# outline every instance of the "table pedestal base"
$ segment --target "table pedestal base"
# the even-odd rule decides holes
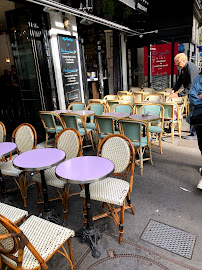
[[[52,222],[59,225],[63,225],[63,223],[60,219],[57,214],[54,210],[55,209],[51,209],[47,212],[41,213],[39,216],[39,217],[51,222]]]
[[[0,186],[3,199],[2,197],[1,202],[12,206],[15,206],[14,202],[11,196],[8,196],[7,191],[5,185],[4,179],[0,170]]]
[[[87,240],[90,244],[90,245],[92,252],[92,256],[95,258],[99,258],[101,254],[101,253],[97,248],[97,242],[102,236],[101,230],[102,231],[103,231],[108,228],[108,225],[106,223],[105,225],[98,227],[92,226],[91,228],[83,227],[80,231],[76,232],[75,236],[78,237],[80,237],[83,242],[87,242]]]

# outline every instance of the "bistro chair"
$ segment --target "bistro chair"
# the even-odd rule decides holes
[[[132,94],[128,92],[130,91],[118,91],[117,94],[118,99],[121,99],[122,96],[127,96],[128,94]]]
[[[60,132],[56,138],[55,143],[55,147],[59,149],[64,151],[66,155],[66,160],[69,159],[77,157],[82,155],[82,138],[78,131],[74,129],[68,128]],[[56,166],[55,166],[45,170],[45,177],[47,186],[51,186],[56,188],[59,196],[55,198],[49,199],[49,201],[54,200],[61,199],[63,207],[64,218],[64,222],[66,222],[67,214],[67,203],[68,197],[79,194],[80,193],[76,193],[70,194],[70,184],[67,184],[67,182],[59,179],[56,177],[55,172]],[[41,197],[41,190],[38,185],[39,182],[41,185],[41,178],[40,173],[36,173],[38,174],[33,175],[32,179],[35,181],[36,185],[37,196],[38,210],[40,210],[40,204],[44,202],[42,200]]]
[[[105,104],[97,103],[91,103],[87,106],[87,110],[91,110],[95,112],[95,115],[101,115],[106,112],[107,112],[107,108],[106,108]],[[86,128],[90,128],[94,130],[96,129],[96,127],[94,121],[94,115],[89,117],[90,118],[90,122],[85,124],[86,126]]]
[[[117,104],[119,105],[114,105],[112,108],[112,112],[125,112],[131,114],[132,114],[133,108],[131,105],[127,104]]]
[[[149,126],[149,131],[153,136],[155,133],[155,140],[152,139],[151,144],[158,146],[160,149],[160,154],[162,154],[162,136],[164,129],[164,107],[160,104],[148,104],[150,105],[144,104],[146,105],[141,106],[140,110],[140,114],[145,114],[149,112],[152,114],[157,115],[159,116],[159,120],[155,121],[152,121]]]
[[[173,89],[174,88],[166,88],[165,90],[164,88],[164,92],[169,93],[167,94],[171,94],[171,93]]]
[[[87,128],[83,119],[81,116],[75,113],[62,113],[61,116],[61,118],[65,127],[66,128],[70,128],[75,129],[78,131],[82,138],[82,142],[83,141],[85,136],[90,138],[91,143],[92,144],[83,146],[83,148],[90,147],[92,146],[93,150],[95,150],[92,135],[92,128]],[[81,122],[82,124],[81,127],[78,123],[78,118]]]
[[[55,134],[56,137],[64,128],[64,126],[59,115],[56,113],[52,111],[40,111],[39,114],[46,133],[46,140],[45,147],[48,147],[48,143],[49,135],[51,134]]]
[[[116,119],[114,117],[101,115],[95,115],[95,123],[98,136],[99,144],[101,140],[109,135],[114,134],[119,134],[120,132],[116,130],[115,129]]]
[[[150,92],[148,93],[153,94],[155,90],[154,89],[154,88],[143,87],[142,90],[144,92]]]
[[[137,102],[142,102],[144,99],[144,94],[141,90],[141,92],[135,91],[136,92],[132,92],[133,98],[134,96],[134,100],[135,104]]]
[[[141,87],[131,87],[129,90],[129,92],[137,92],[141,91]]]
[[[0,214],[8,219],[13,223],[17,225],[18,224],[25,221],[25,219],[28,215],[28,212],[19,208],[17,208],[13,206],[6,204],[0,202]],[[0,233],[1,235],[1,230]]]
[[[130,95],[125,95],[120,98],[121,104],[131,104],[129,105],[133,106],[135,99],[133,95],[132,94]]]
[[[174,135],[178,135],[181,139],[181,126],[182,116],[180,116],[180,110],[178,104],[177,104],[173,102],[161,102],[161,104],[164,108],[164,130],[163,135],[166,136],[171,136],[172,142],[173,144],[174,142]],[[177,133],[175,130],[177,127]]]
[[[70,268],[71,270],[75,269],[73,254],[70,237],[74,237],[74,231],[62,226],[60,226],[51,222],[35,216],[33,215],[28,218],[23,224],[18,227],[4,216],[0,215],[0,250],[2,261],[6,266],[6,270],[8,267],[17,270],[30,269],[36,270],[41,268],[46,269],[48,268],[47,263],[52,256],[57,252],[63,255],[67,259],[70,264]],[[68,241],[69,256],[66,250],[64,244]]]
[[[75,111],[82,110],[86,110],[86,106],[85,103],[79,102],[73,102],[69,104],[68,109],[69,110]]]
[[[108,95],[104,96],[103,100],[117,100],[118,99],[117,95]]]
[[[0,121],[0,142],[5,142],[6,140],[6,129],[4,124]]]
[[[120,133],[128,138],[132,143],[137,150],[139,157],[140,158],[134,162],[140,167],[140,174],[143,175],[143,162],[147,160],[150,160],[151,164],[153,165],[151,150],[151,140],[149,136],[149,130],[148,125],[145,121],[130,120],[121,119],[118,121],[119,125]],[[143,155],[145,151],[146,148],[150,149],[149,150],[149,157],[144,159]],[[145,132],[146,136],[142,136],[142,129],[145,128]]]
[[[150,101],[154,101],[158,103],[163,101],[163,96],[156,94],[151,94],[153,95],[148,95],[146,98],[146,100]]]
[[[25,152],[36,148],[37,142],[37,136],[35,128],[30,124],[26,123],[23,123],[14,130],[12,136],[12,141],[17,144],[17,153],[20,154]],[[27,179],[27,173],[14,167],[12,162],[13,160],[17,155],[13,155],[11,160],[8,161],[1,165],[1,171],[2,175],[12,176],[20,190],[24,203],[24,207],[28,206],[27,205],[27,187],[33,183],[28,184]],[[21,178],[23,177],[24,179]]]
[[[106,100],[106,105],[108,112],[111,112],[112,107],[117,104],[120,104],[121,102],[121,100],[117,100],[119,99],[115,100]]]
[[[89,99],[88,102],[88,104],[96,103],[101,104],[103,104],[103,100],[101,99]]]
[[[124,213],[126,209],[131,209],[133,216],[135,213],[132,202],[131,203],[130,193],[132,192],[133,182],[134,169],[135,165],[135,150],[130,140],[124,136],[119,134],[120,135],[113,135],[108,136],[102,140],[98,147],[97,155],[101,157],[109,159],[113,162],[115,167],[113,177],[108,177],[100,181],[90,184],[90,195],[91,199],[102,202],[107,208],[107,212],[98,215],[93,217],[93,221],[105,217],[112,217],[116,225],[119,232],[119,243],[122,244],[124,229]],[[80,194],[83,199],[83,207],[84,217],[86,216],[85,195],[84,189]],[[125,180],[129,174],[129,182]],[[86,217],[84,220],[84,226],[86,223]],[[115,205],[120,207],[116,209]],[[127,205],[125,205],[125,201],[127,201]],[[117,176],[121,177],[121,179],[116,177]]]

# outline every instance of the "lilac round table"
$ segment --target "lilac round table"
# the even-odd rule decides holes
[[[68,183],[75,184],[84,184],[85,188],[86,203],[87,217],[87,225],[76,235],[81,237],[85,241],[89,240],[92,251],[92,257],[98,258],[101,254],[97,249],[97,241],[101,236],[100,232],[93,224],[91,205],[89,186],[89,184],[103,179],[114,171],[114,164],[109,160],[101,157],[93,156],[83,156],[67,160],[57,166],[56,171],[56,176],[61,179],[64,179],[68,181]]]
[[[44,211],[45,213],[43,217],[44,218],[53,222],[57,223],[61,223],[53,213],[50,208],[48,197],[47,188],[45,178],[44,170],[57,165],[65,159],[65,152],[59,149],[53,148],[45,148],[43,149],[36,149],[25,152],[16,157],[13,161],[13,165],[17,168],[21,170],[28,171],[40,171],[42,184],[42,188],[44,200]]]
[[[84,117],[88,117],[91,116],[95,114],[95,112],[90,110],[79,110],[77,111],[73,111],[71,112],[79,115],[81,115],[79,116],[86,118]]]
[[[0,145],[0,157],[2,157],[8,155],[12,153],[17,149],[17,145],[15,143],[11,142],[1,142]],[[3,201],[8,204],[12,204],[13,206],[13,202],[10,202],[8,198],[7,192],[5,187],[5,183],[3,178],[2,176],[1,169],[0,171],[0,184],[2,193]]]
[[[130,114],[125,112],[110,112],[108,113],[103,113],[103,116],[110,116],[114,117],[118,119],[120,118],[124,118],[129,117]]]

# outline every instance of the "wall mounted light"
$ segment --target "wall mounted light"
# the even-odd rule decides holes
[[[6,59],[6,63],[10,63],[10,58],[7,57]]]

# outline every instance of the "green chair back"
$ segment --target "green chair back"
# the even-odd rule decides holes
[[[114,119],[111,117],[101,116],[95,115],[95,121],[96,127],[98,131],[99,134],[114,134]]]
[[[116,105],[112,107],[112,111],[115,112],[123,112],[131,114],[132,112],[132,108],[133,110],[132,106],[125,104],[118,104],[120,105]]]
[[[104,113],[105,109],[104,105],[102,104],[90,104],[88,107],[89,109],[95,112],[95,115],[102,115]],[[91,116],[90,119],[91,124],[94,120],[94,116]]]
[[[71,108],[73,112],[74,111],[85,110],[85,105],[83,104],[72,104]]]
[[[140,113],[145,114],[149,112],[152,114],[156,115],[161,116],[161,106],[159,105],[144,105],[146,106],[142,106],[140,110]],[[155,121],[152,121],[152,123],[158,123],[161,121],[159,120]]]
[[[77,117],[79,116],[71,113],[63,113],[62,115],[61,113],[61,118],[65,124],[66,128],[69,128],[76,129],[78,132],[79,128],[78,130]]]
[[[63,129],[62,126],[62,124],[59,115],[56,114],[51,112],[46,111],[48,112],[40,112],[40,116],[46,132],[51,133],[58,133]]]
[[[131,120],[119,120],[119,125],[121,130],[121,134],[125,135],[128,138],[132,141],[139,142],[141,141],[142,134],[141,136],[142,130],[141,132],[143,123],[138,121],[138,122]]]

